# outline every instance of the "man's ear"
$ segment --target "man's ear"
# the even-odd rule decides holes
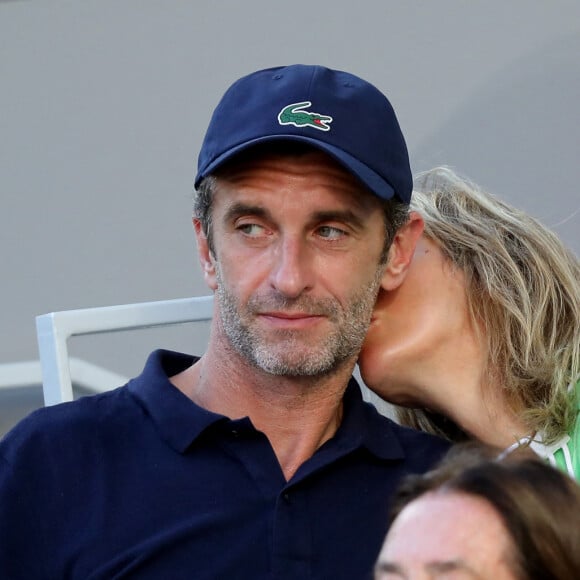
[[[381,287],[387,291],[396,289],[404,280],[408,271],[417,244],[424,230],[424,222],[419,213],[411,211],[408,222],[398,230],[390,247],[387,262],[381,283]]]
[[[215,291],[217,287],[215,268],[215,260],[210,249],[207,237],[203,231],[202,225],[199,219],[194,217],[193,222],[198,248],[198,255],[206,283],[211,290]]]

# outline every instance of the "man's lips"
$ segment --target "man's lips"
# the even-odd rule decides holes
[[[321,314],[301,312],[291,313],[293,312],[277,312],[275,311],[271,312],[263,312],[259,315],[279,318],[292,319],[307,318],[314,317],[318,317],[322,316]]]
[[[258,316],[266,320],[273,325],[287,327],[296,328],[314,325],[327,317],[321,314],[315,314],[300,312],[295,313],[289,312],[275,312],[263,312],[258,314]]]

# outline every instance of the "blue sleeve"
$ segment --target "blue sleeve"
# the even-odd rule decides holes
[[[46,579],[51,577],[45,568],[44,545],[45,540],[41,537],[38,521],[39,515],[34,513],[35,509],[30,500],[29,488],[26,472],[19,472],[0,454],[0,578],[14,580],[27,580]],[[34,473],[30,472],[29,476],[34,478]]]

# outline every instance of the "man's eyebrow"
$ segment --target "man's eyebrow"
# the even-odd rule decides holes
[[[356,229],[362,229],[365,224],[365,220],[360,216],[350,210],[325,210],[321,211],[315,212],[312,219],[313,222],[318,222],[337,221],[349,224]]]
[[[311,220],[312,223],[335,221],[342,222],[350,225],[356,229],[363,229],[365,222],[364,218],[351,210],[322,210],[313,213]],[[232,221],[241,216],[248,215],[259,217],[267,219],[271,219],[271,215],[269,211],[261,205],[257,205],[240,202],[235,202],[228,207],[224,215],[224,220],[227,222]]]
[[[404,579],[407,578],[402,568],[398,565],[392,562],[386,561],[379,561],[375,567],[375,575],[379,573],[385,573],[396,574]]]
[[[269,213],[265,208],[261,206],[249,204],[241,202],[235,202],[227,208],[227,210],[224,215],[224,221],[232,221],[241,216],[250,215],[258,217],[267,218],[271,215]]]

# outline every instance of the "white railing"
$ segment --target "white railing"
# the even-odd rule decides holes
[[[73,399],[72,384],[67,341],[72,336],[146,328],[191,322],[211,320],[213,312],[213,296],[202,296],[189,298],[74,310],[49,313],[36,317],[37,335],[42,373],[42,380],[45,405],[51,405]],[[108,380],[109,387],[121,384]]]
[[[81,388],[93,392],[103,392],[127,382],[128,378],[79,358],[71,357],[69,361],[70,374],[72,383]],[[0,363],[0,390],[25,387],[42,386],[42,372],[40,360],[6,363]]]

